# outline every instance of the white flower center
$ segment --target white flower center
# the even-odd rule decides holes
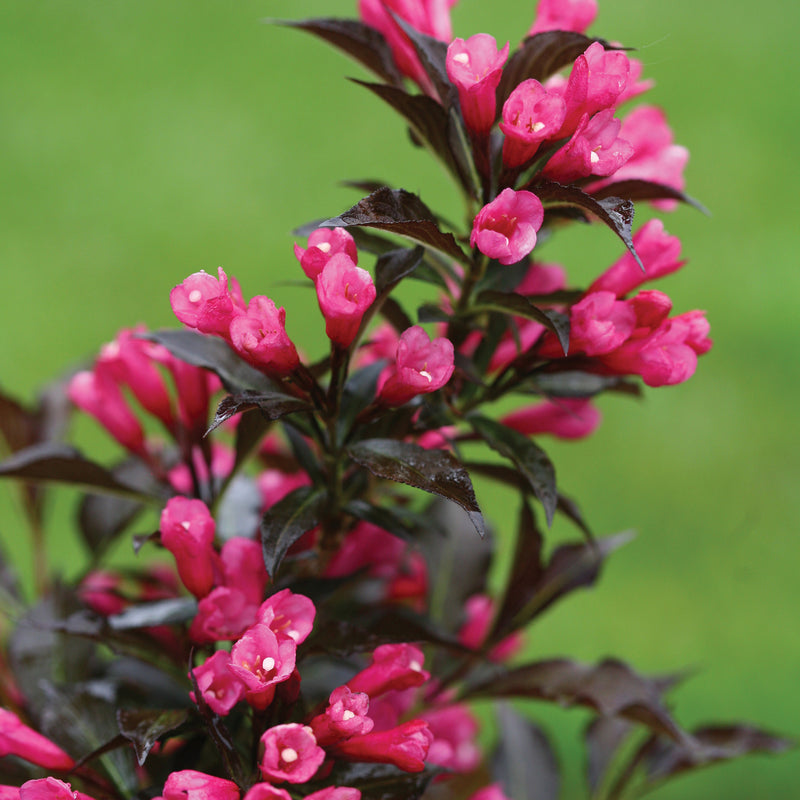
[[[428,372],[425,370],[420,370],[419,373],[422,376],[430,383],[432,382],[432,375]]]
[[[202,292],[197,289],[190,291],[188,298],[190,303],[198,303],[202,298]]]
[[[355,713],[349,710],[345,710],[342,715],[342,719],[346,721],[347,721],[355,717]]]
[[[316,245],[319,250],[324,253],[329,253],[333,246],[328,242],[323,242],[317,245]]]
[[[459,53],[454,56],[453,59],[456,62],[460,64],[465,65],[469,63],[469,55],[466,53]]]
[[[590,160],[592,164],[597,164],[600,160],[600,158],[598,154],[594,151],[592,151],[590,155]]]
[[[299,757],[297,751],[292,748],[286,747],[281,752],[281,760],[286,763],[292,763],[296,761]]]
[[[533,132],[537,132],[545,128],[545,123],[541,121],[537,121],[533,126]]]

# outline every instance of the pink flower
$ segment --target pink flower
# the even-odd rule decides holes
[[[503,163],[510,168],[522,165],[534,156],[542,141],[555,135],[562,126],[566,109],[564,101],[558,92],[549,91],[534,79],[528,79],[519,84],[511,93],[504,104],[502,112],[502,119],[499,126],[505,135],[503,146]]]
[[[311,727],[293,723],[273,726],[260,737],[263,750],[259,765],[262,774],[267,780],[286,781],[293,783],[304,783],[311,779],[326,758],[325,751],[318,746]]]
[[[517,263],[530,253],[536,245],[537,233],[542,224],[544,216],[543,207],[538,197],[529,191],[516,191],[506,188],[492,201],[483,207],[475,217],[469,245],[478,248],[481,252],[505,265]]]
[[[470,796],[469,800],[510,800],[503,791],[499,783],[494,783],[479,790]]]
[[[227,651],[218,650],[201,665],[192,670],[199,689],[206,704],[216,713],[222,715],[227,715],[231,710],[244,696],[245,686],[233,675],[228,667],[230,663],[230,655]],[[189,693],[193,701],[197,702],[194,692]]]
[[[258,475],[256,482],[261,493],[263,502],[262,510],[266,511],[296,488],[311,485],[311,481],[308,475],[303,471],[288,473],[278,469],[268,469]]]
[[[357,266],[347,253],[338,253],[330,258],[318,276],[316,284],[319,305],[326,322],[326,333],[333,342],[343,348],[347,348],[356,337],[363,315],[376,298],[376,290],[370,274]]]
[[[276,685],[290,678],[295,667],[296,647],[293,641],[288,638],[279,641],[267,625],[255,624],[234,645],[231,651],[231,662],[228,668],[246,685],[246,701],[256,709],[263,710],[272,702]]]
[[[170,774],[165,783],[163,791],[163,800],[239,800],[239,790],[237,785],[231,781],[193,770],[182,770]]]
[[[612,292],[618,297],[622,297],[643,283],[674,272],[684,265],[685,261],[680,260],[681,243],[679,238],[668,234],[664,229],[663,222],[657,218],[647,222],[633,237],[633,244],[644,266],[644,272],[628,251],[592,283],[587,292],[608,291]]]
[[[181,581],[192,594],[200,599],[209,593],[214,583],[215,569],[218,557],[213,547],[215,532],[215,522],[203,501],[181,497],[173,497],[168,502],[161,515],[160,524],[161,544],[173,554]]]
[[[232,537],[225,542],[221,548],[220,557],[224,586],[235,588],[245,596],[250,604],[259,605],[263,600],[266,585],[269,579],[264,563],[262,549],[260,543],[244,537]]]
[[[351,234],[344,228],[319,228],[311,233],[308,239],[308,249],[303,249],[295,243],[294,248],[294,253],[307,277],[315,281],[326,264],[335,254],[344,253],[357,265],[358,255],[355,242]]]
[[[425,767],[425,760],[433,738],[426,721],[415,719],[388,730],[370,733],[340,741],[330,746],[331,751],[337,756],[351,761],[392,764],[408,772],[421,772]]]
[[[428,763],[437,765],[456,772],[469,772],[477,767],[481,759],[481,751],[475,740],[479,729],[478,721],[465,705],[455,704],[440,708],[426,711],[419,716],[427,722],[433,737],[426,759]]]
[[[15,789],[17,797],[21,800],[93,800],[89,796],[77,791],[73,791],[70,784],[52,777],[47,777],[42,779],[28,780],[19,789]],[[9,797],[14,796],[9,792]]]
[[[536,17],[532,26],[528,32],[528,36],[547,31],[553,30],[570,31],[582,33],[594,22],[597,12],[597,0],[538,0]]]
[[[88,371],[81,371],[74,375],[69,383],[67,391],[70,400],[78,407],[95,418],[116,440],[132,453],[142,456],[147,454],[142,426],[129,407],[117,383],[107,374]]]
[[[397,348],[395,364],[387,369],[380,377],[378,387],[378,400],[385,405],[398,407],[419,394],[434,392],[445,385],[452,375],[454,368],[454,349],[451,342],[443,337],[430,340],[426,332],[419,326],[412,326],[401,335]]]
[[[244,796],[243,800],[292,800],[291,796],[286,790],[265,782],[261,782],[253,785]]]
[[[494,124],[496,108],[496,90],[502,75],[502,69],[507,59],[509,51],[509,43],[506,43],[502,50],[498,51],[495,38],[488,34],[478,33],[466,40],[455,38],[448,47],[446,61],[446,68],[449,79],[457,88],[462,112],[466,125],[478,134],[487,134]]]
[[[212,643],[217,641],[238,639],[244,632],[256,622],[258,610],[258,604],[252,601],[241,591],[235,587],[218,586],[199,601],[197,614],[193,620],[188,634],[192,641],[201,644]]]
[[[227,275],[220,266],[217,279],[203,271],[192,274],[170,291],[170,302],[173,312],[181,322],[204,333],[211,333],[227,338],[231,321],[238,314],[244,312],[245,308],[238,285],[233,291],[229,288]]]
[[[313,601],[301,594],[294,593],[288,589],[284,589],[266,599],[261,605],[258,612],[258,619],[259,623],[266,625],[273,631],[279,641],[287,639],[298,645],[305,641],[313,628],[316,611]]]
[[[700,310],[693,310],[677,316],[673,319],[683,325],[688,325],[685,343],[693,349],[699,356],[711,349],[713,342],[708,336],[710,326],[705,316],[705,312]]]
[[[241,356],[251,364],[267,373],[284,376],[295,370],[299,363],[299,356],[285,329],[285,309],[276,307],[273,301],[264,296],[255,296],[250,300],[246,312],[235,317],[230,325],[230,340],[233,347]]]
[[[570,140],[549,159],[543,171],[548,178],[563,183],[568,183],[593,175],[605,176],[614,174],[633,155],[633,148],[628,142],[618,136],[622,122],[613,117],[614,109],[607,109],[592,116],[584,115],[581,119]]]
[[[74,765],[74,760],[64,751],[54,743],[23,723],[16,714],[0,707],[0,756],[12,755],[39,766],[53,770],[70,770]]]
[[[424,655],[417,647],[406,643],[380,645],[374,650],[371,664],[348,681],[346,685],[351,691],[366,693],[371,698],[392,690],[401,690],[422,685],[431,675],[423,669]]]
[[[375,724],[367,714],[369,707],[369,697],[365,693],[353,692],[346,686],[341,686],[334,690],[329,697],[329,704],[324,713],[313,718],[310,723],[318,743],[323,746],[336,741],[355,735],[360,735],[370,732]]]
[[[599,426],[601,419],[600,411],[587,399],[581,398],[555,398],[513,412],[502,418],[501,422],[508,427],[529,436],[548,434],[564,439],[579,439],[589,435]]]
[[[352,787],[327,787],[323,789],[306,796],[305,800],[360,800],[361,796],[360,790]]]
[[[488,634],[494,615],[494,601],[486,594],[476,594],[469,597],[465,604],[465,620],[458,633],[458,639],[464,646],[477,650],[482,646]],[[519,631],[511,634],[494,646],[488,654],[489,658],[494,661],[502,661],[512,656],[522,645],[522,638]]]

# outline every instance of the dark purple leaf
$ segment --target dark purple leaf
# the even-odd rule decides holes
[[[617,376],[606,376],[578,370],[567,370],[555,372],[542,372],[535,375],[534,386],[537,391],[550,397],[590,398],[605,391],[612,390],[619,390],[623,385],[634,386],[638,385],[627,384],[623,379]]]
[[[484,536],[484,523],[468,473],[457,459],[449,453],[441,450],[428,450],[415,444],[389,439],[370,439],[351,446],[348,451],[353,460],[379,477],[409,485],[440,496],[456,503],[466,511],[472,524],[480,535]]]
[[[565,186],[555,182],[546,180],[537,180],[532,184],[525,187],[536,194],[543,203],[554,202],[576,206],[589,212],[608,226],[623,242],[644,272],[644,268],[632,242],[632,227],[634,215],[634,206],[631,200],[610,196],[599,201],[575,186]],[[544,213],[547,219],[547,206]]]
[[[295,21],[289,20],[267,20],[273,23],[306,31],[328,42],[361,64],[380,78],[392,84],[402,85],[402,78],[398,72],[390,49],[385,39],[377,30],[358,21],[345,19],[321,18]]]
[[[375,267],[375,285],[378,296],[389,293],[402,279],[412,274],[420,264],[425,252],[423,247],[418,246],[412,249],[401,248],[382,255],[377,261]]]
[[[613,716],[599,716],[592,720],[587,727],[585,735],[587,754],[587,781],[591,797],[599,796],[599,791],[609,773],[609,769],[620,752],[621,748],[635,728],[632,723],[622,718]]]
[[[350,209],[339,216],[325,221],[322,226],[335,227],[367,227],[376,228],[404,236],[422,244],[430,246],[463,263],[469,263],[469,258],[461,249],[452,234],[440,231],[435,217],[423,202],[414,194],[401,189],[395,190],[385,188],[372,193]]]
[[[528,482],[535,495],[543,505],[548,525],[551,526],[557,503],[555,470],[552,463],[544,451],[529,438],[495,421],[479,415],[471,415],[469,421],[475,431],[491,448],[512,461]]]
[[[107,618],[108,626],[115,631],[123,631],[155,626],[182,623],[190,620],[197,614],[197,602],[194,598],[182,597],[154,601],[130,606],[120,613],[112,615]]]
[[[450,314],[439,305],[434,303],[427,303],[417,307],[417,318],[419,323],[440,322],[447,322],[451,319]]]
[[[265,565],[268,573],[273,581],[287,551],[302,535],[316,526],[320,520],[327,501],[327,494],[323,491],[309,487],[299,487],[270,508],[264,516],[261,526],[262,545]]]
[[[144,764],[151,749],[161,736],[177,728],[187,720],[189,713],[185,710],[140,710],[118,709],[116,713],[116,717],[121,735],[133,744],[137,760],[140,766]]]
[[[253,409],[258,409],[265,418],[271,421],[276,420],[286,415],[300,411],[310,410],[314,408],[304,399],[278,392],[265,392],[245,391],[240,393],[225,397],[219,404],[213,421],[208,429],[207,434],[235,415]]]
[[[162,330],[139,335],[140,337],[161,344],[175,357],[191,365],[210,370],[218,376],[227,390],[233,394],[248,390],[270,392],[275,390],[273,382],[238,356],[225,341],[216,337],[203,335],[188,329]]]
[[[216,531],[219,538],[226,541],[234,537],[243,537],[252,538],[255,532],[258,531],[262,516],[264,501],[263,495],[255,479],[247,474],[237,474],[227,485],[216,510]]]
[[[465,688],[464,697],[474,698],[485,697],[528,698],[557,703],[562,706],[586,706],[605,716],[619,716],[644,725],[657,733],[691,747],[691,737],[677,725],[662,703],[660,687],[653,681],[637,674],[628,665],[616,660],[608,659],[595,666],[582,664],[566,659],[553,659],[528,664],[508,670],[504,673],[495,673],[489,680]]]
[[[272,423],[260,413],[243,412],[236,427],[235,458],[234,471],[238,470],[264,438]]]
[[[9,477],[25,481],[62,483],[77,485],[92,491],[115,494],[137,498],[143,501],[160,501],[162,497],[143,492],[137,487],[120,481],[110,472],[102,466],[84,458],[80,452],[71,446],[54,443],[40,443],[24,449],[12,455],[0,464],[0,477]]]
[[[698,201],[681,191],[669,186],[651,181],[631,179],[609,183],[601,188],[591,191],[591,195],[600,200],[612,197],[622,198],[634,201],[639,200],[645,200],[649,201],[666,199],[675,200],[688,204],[705,214],[709,214],[708,210]]]
[[[324,476],[320,468],[319,460],[304,435],[291,424],[290,421],[284,420],[282,426],[284,432],[288,441],[293,454],[297,462],[300,466],[312,479],[315,483],[319,483],[324,480]]]
[[[558,499],[557,510],[570,520],[584,535],[588,542],[592,543],[595,539],[593,533],[584,519],[579,507],[575,501],[559,492]]]
[[[453,99],[456,95],[454,86],[449,80],[446,69],[447,43],[422,33],[397,14],[389,11],[392,16],[411,42],[423,67],[445,108],[449,108],[453,104]]]
[[[562,313],[549,309],[543,309],[536,306],[526,297],[515,292],[508,292],[485,290],[478,294],[476,302],[481,309],[494,310],[537,321],[556,335],[565,355],[568,353],[570,324],[569,318]]]
[[[355,499],[346,504],[344,510],[356,518],[370,523],[384,530],[405,541],[411,541],[418,536],[423,522],[419,515],[401,508],[393,508],[378,506],[361,499]]]
[[[431,780],[440,770],[436,768],[428,768],[424,771],[416,774],[405,772],[389,764],[347,763],[339,761],[324,786],[353,786],[361,791],[362,800],[418,800],[424,793]],[[309,786],[314,789],[324,788],[321,784]]]
[[[496,709],[499,739],[492,761],[493,772],[502,785],[504,794],[516,800],[557,800],[560,790],[561,780],[558,762],[553,748],[544,732],[532,722],[516,712],[507,703],[498,703]]]
[[[10,452],[15,452],[36,443],[39,439],[41,411],[26,408],[9,396],[0,391],[0,436],[5,442]]]
[[[563,68],[571,64],[595,41],[600,41],[606,48],[610,48],[609,44],[601,39],[590,38],[578,33],[566,31],[547,31],[526,38],[518,50],[513,54],[504,68],[502,78],[497,91],[497,108],[499,113],[506,100],[515,87],[525,80],[533,78],[542,83],[549,77]]]

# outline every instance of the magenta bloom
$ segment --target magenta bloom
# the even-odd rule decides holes
[[[440,708],[434,708],[420,715],[428,724],[433,737],[426,759],[428,763],[437,765],[456,772],[469,772],[479,765],[482,755],[476,739],[479,728],[478,721],[465,704],[454,704]]]
[[[79,408],[93,417],[122,445],[132,453],[142,456],[146,455],[146,449],[143,428],[131,410],[117,383],[106,373],[101,372],[81,371],[74,375],[69,383],[67,391],[70,400]]]
[[[224,586],[218,586],[198,602],[198,611],[193,620],[189,632],[190,639],[194,642],[202,644],[226,640],[236,640],[257,621],[258,604],[251,601],[240,589]]]
[[[89,796],[77,791],[73,791],[70,784],[52,777],[47,777],[42,779],[28,780],[18,789],[14,789],[19,800],[93,800]]]
[[[330,258],[318,276],[316,284],[319,305],[326,322],[326,333],[333,342],[343,348],[349,346],[356,336],[363,316],[376,297],[376,290],[370,274],[357,266],[347,253],[338,253]]]
[[[338,742],[330,748],[336,755],[350,761],[392,764],[407,772],[421,772],[425,767],[425,760],[433,738],[426,721],[415,719],[388,730],[370,733]]]
[[[312,601],[307,597],[301,594],[295,593],[288,589],[284,589],[266,599],[261,605],[258,611],[258,622],[268,626],[279,640],[290,639],[296,646],[305,641],[312,629],[316,613],[316,609]]]
[[[334,227],[336,228],[320,228],[312,232],[308,239],[308,248],[304,249],[296,244],[294,246],[294,253],[307,277],[315,281],[326,264],[335,254],[344,253],[357,265],[358,255],[355,242],[351,234],[344,228]]]
[[[219,266],[217,279],[203,271],[194,273],[170,291],[170,302],[173,312],[181,322],[204,333],[211,333],[227,338],[231,320],[246,309],[237,285],[235,293],[230,290],[226,273]]]
[[[539,82],[533,79],[528,79],[519,84],[511,93],[503,106],[502,119],[499,126],[505,135],[503,146],[503,161],[506,166],[513,167],[520,166],[534,156],[542,141],[553,137],[561,128],[566,110],[564,101],[558,92],[545,89]]]
[[[12,755],[39,766],[54,770],[70,770],[74,765],[74,760],[57,745],[22,722],[17,715],[10,711],[0,708],[0,756]]]
[[[499,783],[495,783],[487,786],[479,790],[470,796],[469,800],[510,800],[503,791]]]
[[[232,537],[223,544],[220,554],[220,558],[223,575],[223,584],[228,587],[235,588],[245,596],[250,604],[259,605],[263,600],[266,585],[269,579],[264,563],[262,549],[260,543],[244,537]]]
[[[371,698],[392,690],[401,690],[419,686],[430,678],[430,674],[423,669],[424,655],[416,646],[405,643],[381,645],[374,650],[371,664],[348,681],[346,685],[352,692],[363,692]]]
[[[581,398],[560,398],[553,400],[548,400],[513,412],[502,418],[501,422],[508,427],[529,436],[548,434],[563,439],[579,439],[589,435],[599,426],[601,419],[600,411],[587,399]]]
[[[218,558],[213,546],[215,531],[215,522],[203,501],[181,497],[173,497],[167,503],[161,515],[160,526],[161,542],[174,556],[180,578],[186,588],[198,598],[202,598],[210,592],[214,583],[216,562]]]
[[[253,785],[244,796],[243,800],[292,800],[291,796],[286,790],[265,782],[261,782]]]
[[[378,400],[385,405],[398,407],[419,394],[434,392],[445,385],[454,371],[454,349],[451,342],[443,337],[430,340],[426,332],[419,326],[412,326],[401,335],[397,348],[395,364],[387,369],[379,381]]]
[[[661,220],[654,219],[647,222],[633,237],[633,244],[645,268],[644,273],[628,251],[592,283],[587,292],[608,291],[612,292],[618,297],[622,297],[646,281],[652,280],[674,272],[686,263],[680,259],[681,244],[680,239],[667,233]]]
[[[218,650],[201,665],[192,670],[198,686],[205,702],[214,712],[223,716],[228,714],[236,703],[244,697],[245,686],[233,675],[228,667],[230,663],[230,655],[227,651]],[[194,693],[191,692],[192,701],[197,702]]]
[[[528,32],[529,36],[534,34],[552,30],[570,31],[582,33],[593,23],[597,14],[597,0],[538,0],[536,17],[532,26]]]
[[[239,790],[237,785],[231,781],[193,770],[184,770],[171,773],[165,783],[163,791],[163,800],[239,800]]]
[[[449,79],[457,88],[462,112],[466,125],[478,134],[486,134],[493,127],[496,110],[496,90],[502,75],[502,69],[507,59],[509,51],[509,42],[506,43],[502,50],[498,51],[496,40],[490,34],[478,33],[466,40],[455,38],[448,47],[446,61],[446,68]]]
[[[505,265],[517,263],[530,253],[536,245],[538,231],[543,223],[544,213],[541,201],[533,193],[526,191],[516,191],[506,188],[495,199],[483,207],[475,217],[469,245],[478,248],[481,252]]]
[[[293,641],[287,638],[279,642],[272,630],[264,624],[255,624],[233,646],[229,668],[246,686],[246,701],[255,708],[261,710],[267,707],[274,697],[275,685],[290,678],[295,668],[296,647]]]
[[[306,796],[305,800],[360,800],[361,796],[360,790],[352,787],[327,787],[316,792],[310,794]]]
[[[318,746],[311,727],[293,723],[274,726],[267,730],[261,737],[263,752],[259,765],[262,774],[267,780],[284,781],[291,783],[304,783],[311,779],[326,758],[325,751]]]
[[[251,364],[267,373],[284,376],[295,370],[299,363],[299,356],[285,329],[285,309],[276,307],[273,301],[264,296],[255,296],[250,300],[246,312],[234,317],[230,327],[230,342],[235,350]]]
[[[329,697],[329,704],[324,713],[313,718],[310,723],[318,743],[323,746],[354,735],[360,735],[370,732],[374,726],[374,722],[367,714],[369,707],[369,697],[365,693],[353,692],[346,686],[341,686],[334,690]]]
[[[569,183],[591,175],[606,176],[614,174],[626,163],[633,153],[633,147],[618,135],[621,127],[621,122],[613,117],[614,109],[607,109],[590,117],[584,114],[570,140],[549,159],[543,171],[546,176],[561,183]]]

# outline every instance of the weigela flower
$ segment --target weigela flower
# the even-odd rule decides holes
[[[361,791],[353,787],[328,787],[310,794],[306,796],[305,800],[360,800],[361,796]]]
[[[301,594],[295,593],[288,589],[284,589],[269,597],[261,605],[258,611],[258,622],[268,626],[280,641],[284,639],[289,639],[296,645],[303,643],[313,628],[316,611],[313,601]]]
[[[347,253],[337,253],[327,262],[317,278],[316,285],[319,306],[326,321],[326,334],[334,343],[343,348],[349,346],[356,336],[363,316],[376,297],[376,288],[368,271],[358,268]]]
[[[469,800],[510,800],[503,791],[499,783],[494,783],[479,790],[470,796]]]
[[[319,744],[323,747],[330,743],[355,735],[360,735],[370,732],[374,726],[374,722],[367,714],[369,707],[369,697],[365,693],[353,692],[346,686],[340,686],[331,693],[328,706],[323,714],[319,714],[311,720],[310,725]]]
[[[589,435],[599,426],[601,419],[601,412],[586,398],[555,398],[521,409],[504,416],[501,421],[504,425],[526,435],[533,436],[547,434],[563,439],[579,439]]]
[[[91,797],[80,792],[73,791],[70,784],[52,777],[27,781],[18,789],[14,789],[19,800],[93,800]]]
[[[555,135],[562,126],[566,110],[564,101],[558,92],[549,91],[534,79],[528,79],[519,84],[511,93],[504,104],[499,126],[505,137],[503,143],[503,163],[510,168],[522,165],[534,156],[542,141]]]
[[[236,703],[244,697],[245,687],[229,670],[230,654],[226,651],[218,650],[202,664],[192,670],[195,680],[205,702],[216,714],[227,715]],[[196,702],[195,694],[191,691],[190,696]]]
[[[190,626],[189,637],[195,643],[204,644],[228,640],[236,640],[257,621],[258,604],[252,601],[245,593],[234,587],[218,586],[198,602],[198,610]]]
[[[498,51],[496,40],[490,34],[479,33],[466,40],[458,38],[454,39],[448,47],[446,59],[446,68],[449,79],[457,88],[464,121],[469,128],[479,134],[486,134],[493,126],[496,109],[496,90],[502,76],[502,69],[507,59],[509,51],[509,42],[506,43],[502,50]]]
[[[426,332],[419,326],[412,326],[401,335],[397,348],[395,364],[389,367],[380,377],[378,385],[378,401],[388,406],[400,406],[417,395],[435,391],[445,385],[454,371],[454,349],[451,342],[442,336],[431,341]]]
[[[304,783],[311,779],[325,759],[325,751],[318,745],[310,727],[294,723],[288,723],[270,728],[261,737],[262,754],[259,765],[262,774],[267,780],[278,781],[286,781],[290,783]]]
[[[469,245],[478,248],[481,252],[505,265],[517,263],[530,253],[536,245],[537,233],[541,226],[544,218],[544,211],[540,200],[533,193],[526,191],[515,191],[507,187],[495,199],[483,207],[475,217]]]
[[[181,497],[172,497],[162,512],[159,526],[162,545],[173,554],[181,581],[191,593],[200,599],[208,594],[213,586],[218,557],[213,547],[215,532],[215,521],[203,501]]]
[[[246,701],[256,709],[264,709],[272,702],[276,684],[288,680],[295,668],[296,647],[293,641],[287,637],[279,642],[272,630],[265,624],[257,624],[248,629],[245,633],[234,645],[231,651],[231,661],[229,668],[246,686]]]
[[[222,267],[218,267],[218,279],[203,271],[192,274],[170,291],[170,302],[173,312],[182,323],[204,333],[209,333],[227,337],[231,321],[238,314],[244,312],[245,307],[238,284],[229,285],[228,278]]]
[[[350,761],[392,764],[407,772],[421,772],[425,767],[425,761],[433,736],[429,729],[428,723],[420,719],[415,719],[388,730],[370,733],[340,741],[330,746],[331,751],[337,756]]]
[[[333,228],[320,228],[312,232],[308,239],[308,248],[304,249],[296,244],[294,246],[294,253],[307,277],[315,281],[326,264],[333,256],[342,253],[346,254],[357,265],[358,257],[356,244],[351,234],[344,228],[335,227]]]
[[[261,782],[253,785],[244,796],[243,800],[292,800],[291,796],[286,790],[265,782]]]
[[[263,600],[265,590],[269,577],[264,565],[262,548],[259,542],[243,537],[232,537],[223,544],[220,553],[220,559],[224,586],[235,588],[245,596],[249,602],[255,605],[260,605]]]
[[[416,646],[405,643],[381,645],[374,650],[371,664],[348,681],[346,685],[352,691],[366,693],[371,698],[392,690],[401,690],[419,686],[430,678],[430,674],[423,669],[424,655]]]
[[[536,11],[536,16],[533,24],[528,32],[529,36],[534,34],[553,30],[570,31],[582,33],[594,22],[597,14],[597,0],[539,0]]]
[[[299,356],[285,329],[285,309],[276,307],[272,300],[264,296],[255,296],[249,302],[246,313],[242,313],[233,319],[230,326],[230,342],[235,350],[251,364],[267,373],[282,376],[288,375],[296,369],[299,363]]]
[[[478,721],[464,704],[454,704],[443,707],[426,710],[419,717],[428,723],[430,731],[433,736],[425,761],[443,767],[454,772],[467,772],[477,768],[483,755],[475,740],[479,729]]]
[[[239,800],[239,790],[237,785],[231,781],[193,770],[182,770],[169,775],[165,783],[161,800]]]
[[[461,644],[472,649],[477,650],[482,646],[489,632],[495,614],[494,601],[487,594],[474,594],[467,599],[464,606],[465,618],[463,623],[458,632],[458,639]],[[518,631],[509,635],[495,645],[487,654],[490,660],[499,662],[509,658],[520,649],[523,643],[522,634]]]
[[[12,755],[47,769],[58,770],[70,770],[74,765],[74,760],[64,751],[54,743],[22,722],[16,714],[0,707],[0,756]]]

